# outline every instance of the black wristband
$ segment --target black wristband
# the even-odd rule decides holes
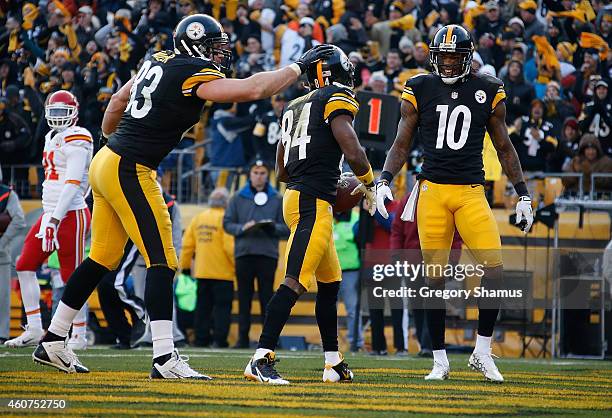
[[[382,171],[381,176],[380,174],[379,180],[383,180],[388,182],[390,184],[393,179],[393,174],[390,173],[392,172],[386,171]]]
[[[519,197],[523,196],[527,196],[529,195],[527,187],[524,181],[522,181],[514,185],[515,190]]]

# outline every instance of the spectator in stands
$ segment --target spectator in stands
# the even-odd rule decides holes
[[[489,33],[496,37],[502,33],[505,23],[501,16],[499,4],[498,4],[497,0],[490,0],[485,3],[486,14],[480,15],[474,33],[476,39],[480,39],[485,33]]]
[[[313,14],[312,14],[310,9],[310,5],[305,3],[301,3],[296,6],[294,17],[287,25],[287,27],[295,31],[299,31],[300,20],[305,17],[313,18]],[[313,39],[321,43],[325,42],[323,30],[320,23],[317,21],[315,21],[313,27],[313,31],[312,35]]]
[[[545,31],[545,27],[543,23],[536,18],[537,3],[533,0],[525,0],[519,3],[520,17],[524,23],[525,30],[524,35],[524,39],[528,42],[532,37],[534,35],[544,35]]]
[[[591,133],[598,139],[604,152],[608,155],[612,155],[612,137],[611,133],[612,127],[612,104],[610,99],[608,82],[602,79],[596,82],[592,100],[585,104],[583,111],[580,117],[580,124],[581,130],[585,133]]]
[[[276,148],[281,136],[280,123],[280,119],[283,109],[287,102],[284,94],[279,94],[271,98],[271,102],[266,99],[257,104],[257,108],[254,112],[256,116],[256,124],[253,130],[253,138],[255,153],[255,158],[263,161],[266,166],[271,167],[275,165],[276,161]]]
[[[557,47],[558,43],[562,42],[566,40],[560,20],[556,18],[552,18],[549,22],[547,28],[547,34],[546,32],[547,39],[553,48]]]
[[[9,338],[10,326],[10,306],[11,284],[12,252],[12,243],[26,230],[26,224],[24,214],[17,194],[8,186],[2,183],[2,171],[0,168],[0,345],[3,345],[5,341]]]
[[[360,293],[359,277],[361,264],[358,245],[355,241],[356,233],[356,226],[359,219],[359,214],[355,211],[351,210],[341,214],[334,214],[333,233],[334,243],[342,271],[342,280],[340,284],[339,296],[345,306],[346,314],[346,318],[347,338],[352,351],[358,351],[364,345],[361,317],[361,312],[357,310]],[[357,331],[357,337],[355,340],[355,331]]]
[[[251,307],[254,291],[255,278],[257,278],[260,309],[262,315],[273,293],[274,278],[279,256],[278,250],[279,240],[289,237],[289,231],[283,219],[282,201],[279,194],[269,183],[269,169],[261,160],[257,160],[250,167],[248,183],[230,201],[223,220],[223,226],[228,234],[233,235],[235,240],[235,248],[234,252],[239,301],[239,337],[235,348],[248,348],[250,343],[249,336],[251,321]]]
[[[180,265],[184,273],[198,280],[198,297],[194,320],[195,336],[195,345],[202,347],[212,346],[218,348],[228,347],[227,337],[229,332],[234,286],[234,238],[223,230],[223,218],[228,199],[228,190],[223,188],[218,188],[211,192],[208,203],[209,207],[193,218],[183,236],[183,248],[180,258]]]
[[[551,172],[555,172],[568,171],[571,161],[578,151],[581,134],[578,122],[575,117],[568,117],[564,122],[559,139],[559,143],[555,152],[551,159],[549,168]]]
[[[342,49],[345,53],[349,54],[357,49],[359,45],[356,45],[348,39],[348,32],[344,26],[345,25],[337,24],[329,27],[326,31],[326,42],[333,44],[337,46]]]
[[[0,163],[7,165],[29,163],[34,152],[32,148],[32,133],[26,121],[16,113],[11,112],[8,108],[8,102],[6,98],[0,98]]]
[[[418,69],[427,71],[431,70],[429,59],[429,49],[426,43],[422,42],[418,42],[414,44],[413,60],[408,63],[404,68],[411,69]]]
[[[511,139],[517,152],[522,167],[524,171],[548,171],[549,160],[555,152],[558,142],[556,138],[552,136],[553,132],[553,125],[544,119],[544,113],[545,105],[540,99],[534,99],[531,103],[531,111],[530,116],[523,116],[515,122]]]
[[[529,114],[529,106],[535,97],[535,92],[533,86],[525,78],[523,72],[523,66],[522,62],[513,59],[508,65],[508,72],[507,76],[504,80],[506,95],[506,123],[510,125],[518,118]]]
[[[516,39],[525,40],[524,36],[525,26],[524,22],[520,18],[515,16],[511,18],[508,22],[507,28],[511,31],[513,32],[516,37]]]
[[[570,42],[565,41],[557,43],[556,49],[557,57],[560,63],[560,72],[562,83],[566,77],[574,73],[576,69],[572,63],[573,61],[573,56],[576,47]]]
[[[386,93],[390,93],[395,90],[395,86],[398,81],[398,77],[403,70],[402,65],[401,55],[398,49],[390,49],[386,55],[385,66],[383,72],[387,80]]]
[[[553,131],[552,129],[553,136],[557,137],[561,136],[561,132],[563,121],[569,117],[575,117],[574,108],[567,102],[561,98],[561,87],[557,81],[550,81],[547,85],[545,95],[543,99],[545,106],[545,119],[553,125]]]
[[[393,48],[398,48],[399,41],[404,34],[405,30],[414,28],[415,18],[409,14],[404,15],[403,10],[404,6],[401,1],[393,1],[388,4],[387,12],[388,20],[374,23],[371,30],[371,39],[380,43],[380,52],[385,53]]]
[[[368,86],[366,89],[379,94],[386,94],[388,87],[388,78],[384,75],[383,71],[376,71],[371,74],[368,82]]]
[[[584,51],[583,60],[580,70],[575,72],[575,80],[573,93],[575,98],[580,102],[583,103],[589,102],[595,92],[595,84],[601,79],[600,62],[600,58],[596,50],[588,49]]]
[[[580,141],[578,154],[573,158],[566,172],[583,174],[583,193],[589,194],[591,187],[591,174],[596,173],[612,173],[612,159],[605,154],[602,150],[601,144],[593,134],[586,133]],[[612,191],[612,179],[608,178],[599,178],[595,180],[595,193],[608,192]],[[567,190],[577,192],[579,187],[578,178],[572,177],[563,178],[563,184]]]
[[[280,61],[279,66],[282,67],[290,64],[298,59],[304,52],[321,43],[313,39],[312,35],[315,22],[311,17],[304,17],[299,22],[299,27],[297,31],[286,27],[280,42]]]
[[[250,35],[247,39],[243,54],[241,55],[236,64],[236,76],[239,78],[245,78],[262,71],[268,71],[274,69],[274,57],[270,52],[262,50],[260,39],[255,35]]]

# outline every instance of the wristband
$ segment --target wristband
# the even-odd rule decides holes
[[[357,177],[363,184],[367,186],[371,186],[372,185],[374,181],[374,177],[371,165],[366,173]]]
[[[288,66],[288,68],[289,68],[295,72],[298,77],[300,77],[302,74],[302,70],[300,66],[298,64],[294,63]]]
[[[524,181],[522,181],[514,185],[515,190],[517,194],[519,197],[524,196],[528,196],[529,194],[527,187]]]
[[[392,172],[386,171],[382,171],[381,176],[380,174],[379,180],[381,180],[385,181],[390,184],[393,179],[393,174],[390,173]]]

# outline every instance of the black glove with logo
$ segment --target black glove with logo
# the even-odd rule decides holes
[[[324,59],[332,55],[334,49],[333,49],[332,45],[326,44],[320,44],[310,49],[303,54],[296,62],[300,69],[303,75],[306,72],[308,67],[312,64],[322,59]]]

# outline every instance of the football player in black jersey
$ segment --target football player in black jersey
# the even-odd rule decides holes
[[[94,212],[90,255],[76,270],[70,279],[47,333],[33,354],[34,360],[69,372],[82,370],[74,353],[66,348],[64,343],[73,317],[94,290],[103,276],[118,265],[129,236],[145,259],[147,267],[145,303],[151,322],[153,353],[152,378],[184,378],[206,380],[210,378],[193,370],[174,348],[172,336],[172,283],[177,267],[177,257],[172,242],[171,222],[161,191],[152,174],[162,160],[180,141],[183,133],[198,121],[204,101],[229,102],[246,102],[272,96],[295,82],[310,65],[332,54],[332,46],[319,46],[308,51],[295,63],[276,71],[262,72],[245,79],[226,79],[222,70],[227,70],[231,59],[228,37],[219,22],[207,15],[197,14],[181,19],[174,31],[174,50],[157,53],[143,63],[137,74],[112,97],[103,118],[102,130],[109,143],[94,156],[90,170],[90,180],[94,197]]]
[[[384,204],[385,199],[393,199],[389,184],[405,162],[410,152],[413,138],[418,129],[423,140],[424,162],[413,193],[417,200],[419,238],[425,264],[443,265],[447,264],[455,227],[478,262],[486,265],[480,286],[494,290],[500,286],[502,274],[501,243],[496,221],[485,197],[482,153],[485,131],[489,132],[503,168],[519,196],[516,208],[517,221],[525,232],[529,230],[533,221],[531,202],[516,152],[508,136],[505,120],[505,93],[503,84],[498,78],[470,73],[474,46],[470,34],[459,25],[448,25],[437,31],[430,45],[430,58],[434,73],[414,77],[407,81],[402,97],[401,116],[395,141],[389,152],[376,189],[378,210],[384,217],[388,217]],[[484,374],[486,379],[498,382],[504,381],[491,356],[491,339],[499,307],[499,300],[479,300],[479,319],[476,346],[468,365]],[[450,369],[444,348],[445,316],[445,305],[430,301],[427,317],[434,352],[434,368],[425,379],[438,380],[447,379]],[[412,201],[404,210],[402,220],[413,220],[415,205]],[[429,287],[443,288],[445,281],[441,278],[429,277]]]
[[[340,162],[343,154],[361,184],[352,193],[363,192],[374,214],[375,200],[372,169],[355,133],[352,123],[359,106],[352,89],[354,68],[342,50],[336,46],[330,57],[312,64],[306,72],[311,89],[309,93],[290,102],[284,110],[281,120],[281,139],[277,145],[276,166],[278,179],[288,184],[283,199],[283,214],[290,231],[285,257],[286,265],[285,279],[267,306],[263,328],[256,353],[247,364],[244,373],[246,379],[269,384],[289,384],[275,369],[275,349],[281,332],[298,297],[316,283],[317,291],[315,313],[321,336],[325,359],[323,382],[350,382],[354,376],[338,351],[337,330],[337,298],[341,276],[341,270],[332,235],[332,206],[335,202],[336,188],[340,175]]]

